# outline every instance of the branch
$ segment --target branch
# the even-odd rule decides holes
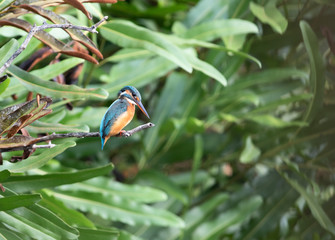
[[[28,149],[45,148],[51,148],[55,146],[54,144],[42,145],[36,145],[36,143],[45,142],[57,139],[70,138],[75,138],[96,137],[100,137],[100,133],[98,132],[71,132],[73,133],[57,134],[53,133],[53,134],[41,137],[36,139],[38,141],[34,141],[34,143],[24,146],[8,148],[4,148],[0,149],[0,153],[2,152],[6,152],[22,150]],[[137,127],[128,131],[124,131],[120,133],[119,137],[129,137],[133,135],[135,133],[145,129],[150,128],[156,126],[152,123],[151,122],[144,124]]]
[[[75,29],[84,31],[88,31],[92,33],[98,33],[96,29],[100,25],[109,18],[106,16],[103,18],[98,22],[90,27],[78,26],[70,24],[48,24],[45,22],[40,26],[33,25],[24,41],[21,45],[18,50],[16,50],[12,56],[8,59],[0,69],[0,77],[16,58],[21,54],[23,50],[25,50],[32,37],[33,37],[36,32],[52,28],[71,29]]]

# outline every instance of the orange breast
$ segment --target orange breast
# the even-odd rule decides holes
[[[129,122],[133,119],[135,111],[135,106],[131,104],[130,103],[127,107],[127,111],[121,114],[115,122],[112,127],[107,137],[107,139],[112,136],[119,134],[124,127],[129,124]]]

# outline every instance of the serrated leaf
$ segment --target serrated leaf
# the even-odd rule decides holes
[[[72,226],[78,226],[93,229],[97,228],[96,227],[93,222],[88,219],[85,215],[78,211],[71,209],[64,205],[64,203],[58,200],[52,196],[46,195],[43,191],[41,192],[42,196],[42,200],[38,204],[46,208],[59,216],[63,220],[68,224]]]
[[[105,219],[122,222],[131,225],[146,225],[169,226],[177,227],[179,228],[184,226],[184,222],[180,218],[169,212],[164,210],[155,208],[115,196],[111,197],[110,196],[106,197],[99,194],[93,194],[85,192],[59,192],[61,191],[54,192],[48,191],[48,193],[54,196],[58,199],[62,201],[67,205],[82,211],[87,211],[98,215]]]
[[[41,200],[41,196],[38,194],[25,194],[21,195],[17,195],[5,197],[1,197],[0,200],[0,211],[5,211],[21,207],[29,206]],[[1,193],[0,191],[0,195],[2,195]]]
[[[78,228],[80,235],[79,240],[93,240],[91,239],[98,240],[118,240],[119,234],[119,232],[115,230],[110,230],[94,229]]]
[[[114,20],[104,25],[100,28],[101,34],[108,40],[116,44],[126,48],[134,48],[145,49],[165,58],[176,64],[188,72],[192,72],[192,68],[190,64],[187,60],[182,50],[177,46],[163,38],[159,34],[142,27],[136,25],[128,21],[120,20]]]
[[[258,148],[254,145],[250,136],[249,135],[245,141],[245,146],[242,152],[241,153],[240,158],[240,162],[246,164],[251,163],[257,160],[258,157],[260,156],[261,152]]]
[[[23,192],[42,189],[43,188],[48,188],[82,181],[109,173],[113,169],[113,165],[110,164],[105,166],[91,169],[80,170],[75,172],[70,172],[56,173],[41,175],[17,176],[13,176],[7,179],[3,182],[5,186],[17,192]]]
[[[15,229],[29,237],[40,240],[48,240],[71,239],[77,239],[79,233],[76,229],[72,228],[51,212],[38,204],[33,205],[28,207],[22,207],[7,211],[0,211],[0,221],[6,223],[6,225],[13,229]],[[15,193],[8,189],[2,194],[7,197],[11,196],[15,196]]]
[[[167,199],[167,195],[163,192],[149,187],[137,185],[130,185],[124,184],[102,177],[97,177],[84,182],[58,187],[59,189],[69,191],[84,191],[89,192],[93,194],[101,194],[107,196],[114,197],[112,196],[117,196],[121,198],[130,199],[136,202],[143,202],[148,203],[152,202],[163,201]]]
[[[104,89],[84,89],[74,85],[62,85],[55,82],[45,81],[36,76],[25,71],[13,65],[8,68],[8,72],[18,79],[28,90],[35,92],[52,97],[58,98],[81,99],[86,99],[90,98],[97,99],[102,99],[107,98],[108,94]]]
[[[76,145],[75,142],[65,142],[67,143],[60,144],[50,149],[45,150],[40,154],[36,156],[32,156],[27,159],[27,160],[16,163],[14,163],[4,162],[4,164],[0,166],[0,171],[7,169],[11,171],[12,172],[24,172],[31,169],[38,168],[42,166],[48,162],[51,159],[66,150],[67,148],[72,147]]]
[[[172,196],[181,201],[182,203],[187,204],[188,200],[188,198],[186,192],[182,190],[179,186],[172,181],[166,176],[165,176],[161,173],[151,170],[152,171],[147,170],[149,171],[142,171],[138,174],[137,179],[139,182],[144,181],[150,184],[155,187],[163,190],[170,196]]]

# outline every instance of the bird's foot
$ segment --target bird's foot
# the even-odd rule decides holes
[[[130,133],[124,130],[121,130],[119,134],[119,136],[129,137],[132,135]]]

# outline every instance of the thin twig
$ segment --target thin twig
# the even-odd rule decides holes
[[[57,139],[70,138],[75,138],[96,137],[100,137],[100,133],[98,132],[71,132],[73,133],[57,134],[53,133],[53,134],[41,137],[37,139],[34,143],[24,146],[0,149],[0,153],[2,152],[6,152],[22,150],[28,149],[45,148],[51,148],[55,146],[55,145],[50,143],[47,145],[36,145],[36,143],[45,142]],[[133,135],[135,133],[145,129],[150,128],[156,126],[152,123],[151,122],[144,124],[137,127],[128,131],[121,132],[118,136],[123,137],[129,137]]]
[[[71,29],[75,29],[84,31],[88,31],[94,33],[98,33],[96,29],[100,25],[109,18],[106,16],[103,18],[98,22],[90,27],[81,26],[77,26],[69,23],[70,24],[48,24],[45,22],[40,26],[36,26],[36,24],[33,25],[24,41],[21,45],[14,53],[4,64],[0,69],[0,77],[16,58],[21,54],[23,50],[25,50],[32,37],[33,37],[36,32],[52,28]]]

